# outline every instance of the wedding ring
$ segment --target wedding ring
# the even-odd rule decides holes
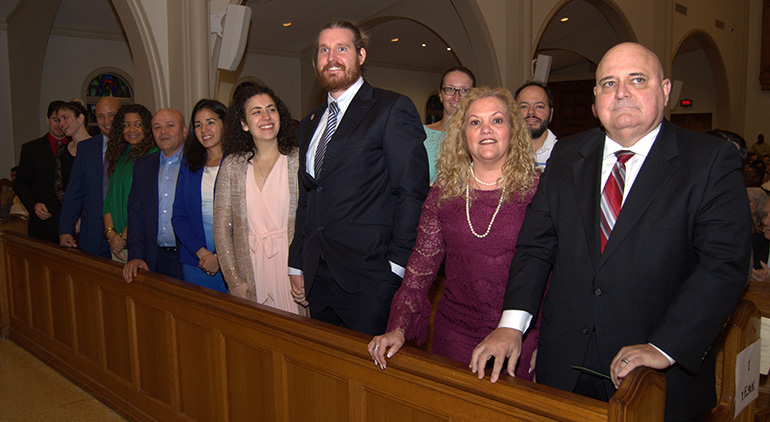
[[[375,344],[373,349],[374,351],[378,350],[378,344]]]
[[[626,364],[629,364],[630,361],[626,358],[622,358],[621,361]]]

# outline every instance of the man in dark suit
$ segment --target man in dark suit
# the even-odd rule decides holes
[[[26,143],[22,146],[16,181],[14,183],[14,191],[29,212],[28,229],[28,235],[34,238],[54,242],[58,240],[58,224],[60,205],[54,189],[56,164],[55,157],[57,148],[62,145],[66,145],[68,139],[59,125],[58,110],[66,103],[57,100],[50,103],[47,112],[47,123],[49,127],[49,132],[40,138]]]
[[[123,269],[123,275],[126,282],[131,282],[141,268],[179,279],[183,278],[176,240],[171,222],[177,180],[181,164],[182,148],[187,131],[183,116],[178,110],[169,108],[158,111],[152,118],[152,129],[156,143],[160,150],[136,160],[134,165],[133,180],[128,202],[128,233],[127,240],[128,260]]]
[[[302,182],[298,204],[295,236],[288,255],[294,299],[303,302],[307,291],[311,317],[371,335],[383,333],[387,323],[392,297],[400,285],[406,263],[416,238],[416,228],[428,187],[427,155],[422,144],[425,134],[413,103],[406,96],[372,87],[361,77],[366,55],[367,37],[352,23],[338,20],[328,23],[319,34],[316,44],[315,68],[321,84],[328,92],[327,101],[303,119],[298,129],[300,149],[300,178]]]
[[[631,42],[610,48],[596,69],[595,108],[606,132],[596,129],[558,141],[526,216],[511,269],[500,326],[475,348],[470,368],[482,378],[487,360],[495,356],[492,380],[496,382],[505,357],[509,357],[508,372],[512,373],[520,352],[522,333],[538,310],[550,274],[550,284],[542,305],[542,321],[536,371],[538,382],[606,401],[630,371],[641,365],[663,370],[666,376],[666,420],[696,420],[716,404],[714,381],[716,338],[741,295],[749,266],[751,223],[738,153],[732,143],[675,127],[663,118],[670,91],[670,80],[664,79],[661,63],[652,51]],[[572,368],[579,365],[611,376],[612,382]]]
[[[59,226],[59,244],[63,247],[78,248],[89,253],[107,258],[111,257],[109,245],[104,235],[104,228],[102,208],[107,186],[107,180],[104,167],[104,158],[114,117],[121,105],[119,101],[113,97],[104,97],[98,101],[95,107],[97,123],[101,133],[78,144],[78,150],[74,162],[68,185],[63,198]],[[77,220],[80,219],[80,230],[78,241],[75,240]]]

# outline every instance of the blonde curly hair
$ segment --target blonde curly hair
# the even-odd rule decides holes
[[[472,159],[467,143],[465,132],[468,112],[472,103],[480,99],[491,97],[497,98],[504,104],[511,127],[507,157],[502,169],[504,179],[502,184],[505,188],[504,202],[510,201],[516,193],[522,200],[534,186],[539,175],[534,158],[530,134],[524,122],[523,117],[511,93],[506,89],[481,86],[473,89],[462,98],[458,109],[447,123],[446,137],[442,142],[437,160],[437,177],[435,183],[441,187],[440,203],[465,196],[466,187],[473,183],[471,171]]]

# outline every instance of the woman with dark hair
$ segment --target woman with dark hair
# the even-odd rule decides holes
[[[442,144],[438,162],[438,176],[423,205],[414,248],[407,264],[403,282],[393,298],[386,333],[373,338],[367,348],[375,363],[384,369],[388,360],[409,340],[426,341],[432,306],[427,295],[446,256],[444,292],[437,306],[433,326],[432,353],[470,364],[473,348],[497,327],[502,311],[502,304],[517,238],[523,222],[526,208],[535,192],[539,175],[532,152],[530,137],[521,112],[509,91],[499,88],[478,87],[472,90],[463,98],[447,126],[447,135]],[[536,321],[524,341],[516,376],[532,380],[534,364],[533,356],[539,337],[539,330]]]
[[[224,158],[217,181],[214,212],[214,236],[223,275],[230,294],[296,314],[302,309],[293,299],[304,301],[304,286],[292,286],[288,276],[288,248],[293,238],[299,188],[298,175],[299,160],[296,139],[296,128],[285,105],[268,87],[253,85],[240,87],[229,108],[225,122]]]
[[[126,242],[127,230],[127,204],[133,177],[133,163],[138,158],[155,151],[156,148],[151,128],[152,114],[145,106],[137,104],[123,105],[115,115],[105,155],[109,183],[103,206],[105,234],[110,246],[114,260],[125,263],[127,258]]]
[[[463,96],[474,87],[476,82],[475,77],[469,69],[461,66],[457,66],[449,69],[443,74],[439,87],[439,95],[443,108],[444,112],[441,120],[432,124],[424,126],[426,134],[426,139],[424,143],[428,155],[430,180],[431,184],[435,181],[436,175],[436,163],[442,140],[444,139],[447,122],[456,111]]]
[[[86,128],[88,123],[88,114],[85,108],[78,99],[74,99],[70,102],[66,103],[59,109],[58,114],[61,129],[64,131],[65,135],[71,138],[70,142],[62,146],[57,150],[56,159],[55,179],[54,186],[57,199],[61,202],[69,180],[72,168],[77,151],[77,145],[78,143],[91,137]]]
[[[184,146],[184,155],[178,177],[173,208],[172,225],[180,244],[179,250],[183,279],[188,282],[226,293],[228,293],[221,273],[214,243],[213,230],[214,189],[223,155],[222,148],[222,141],[224,137],[224,122],[227,110],[225,105],[216,100],[202,99],[195,106],[192,112],[188,133]]]

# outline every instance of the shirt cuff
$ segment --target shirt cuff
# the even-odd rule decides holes
[[[675,364],[675,360],[672,358],[662,350],[653,344],[651,343],[647,343],[661,353],[669,362],[671,366]]]
[[[288,275],[292,276],[293,275],[303,275],[303,271],[292,267],[288,267]]]
[[[525,334],[531,322],[532,318],[532,314],[522,310],[504,310],[497,328],[510,328],[518,330]]]
[[[391,261],[389,261],[390,266],[392,272],[402,278],[404,277],[405,272],[405,268]]]

